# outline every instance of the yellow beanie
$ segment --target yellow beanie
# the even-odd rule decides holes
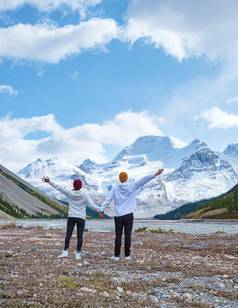
[[[127,181],[128,179],[128,174],[127,173],[123,171],[124,172],[120,172],[119,177],[120,182],[123,183]]]

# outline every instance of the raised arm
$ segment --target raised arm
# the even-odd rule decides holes
[[[134,189],[137,190],[153,179],[157,176],[159,176],[161,173],[162,175],[163,169],[159,169],[157,172],[151,175],[146,176],[137,181],[134,182]]]
[[[42,181],[49,184],[57,190],[61,192],[63,194],[68,197],[71,193],[71,191],[66,189],[60,185],[51,180],[50,179],[48,176],[46,177],[42,177]]]

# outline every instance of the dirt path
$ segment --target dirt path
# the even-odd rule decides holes
[[[6,229],[0,229],[0,307],[7,307],[166,307],[238,307],[238,237],[221,234],[201,236],[178,234],[135,233],[133,241],[133,260],[127,262],[123,259],[118,263],[113,263],[110,259],[114,237],[113,233],[102,233],[86,232],[81,261],[75,262],[73,252],[76,242],[75,237],[71,241],[71,253],[69,259],[61,261],[56,258],[62,247],[64,232],[59,230],[27,229],[13,227]]]

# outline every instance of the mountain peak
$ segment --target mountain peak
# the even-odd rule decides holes
[[[153,142],[158,140],[162,140],[169,139],[169,137],[165,136],[149,135],[143,135],[145,136],[141,136],[136,139],[134,143],[139,142]]]
[[[123,157],[127,156],[142,155],[146,155],[148,160],[155,161],[153,160],[158,160],[163,161],[164,158],[171,155],[173,151],[175,151],[176,150],[173,144],[173,143],[169,137],[161,136],[147,135],[149,136],[143,136],[138,138],[134,143],[129,146],[125,147],[114,159],[113,162],[123,159]]]
[[[97,163],[90,159],[85,159],[87,160],[84,160],[82,164],[79,165],[79,168],[83,171],[87,173],[88,173],[97,167],[98,165]]]
[[[231,143],[233,144],[229,144],[225,149],[223,152],[224,154],[234,156],[238,156],[238,143]]]
[[[207,172],[221,172],[225,170],[229,171],[230,175],[231,173],[234,178],[236,176],[233,168],[231,164],[227,161],[222,159],[219,154],[211,150],[207,147],[208,148],[201,148],[195,152],[187,158],[183,160],[183,162],[179,168],[177,168],[169,178],[173,179],[176,178],[186,179],[186,180],[191,178],[194,173]]]
[[[146,144],[155,144],[162,143],[166,144],[166,143],[172,146],[173,146],[173,143],[171,139],[167,136],[163,136],[149,135],[145,135],[147,136],[142,136],[136,139],[135,141],[131,146],[141,145]]]
[[[76,166],[65,161],[59,158],[54,157],[46,160],[38,158],[38,159],[29,164],[24,168],[17,173],[24,178],[39,178],[42,176],[46,176],[55,177],[59,175],[60,174],[71,175],[75,174],[76,171],[80,173]]]
[[[200,149],[191,155],[191,156],[184,160],[183,165],[186,166],[186,169],[190,168],[196,170],[194,169],[202,170],[206,169],[215,168],[221,165],[221,164],[225,165],[229,164],[228,162],[221,160],[219,155],[215,152],[208,148],[200,148]]]
[[[187,158],[192,154],[201,149],[209,149],[206,143],[205,143],[198,139],[194,139],[192,142],[185,147],[181,149],[182,154],[183,158]]]
[[[202,146],[206,146],[207,148],[207,144],[204,142],[196,138],[197,139],[195,139],[189,144],[194,145],[198,145],[199,147]]]

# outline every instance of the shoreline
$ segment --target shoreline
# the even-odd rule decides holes
[[[175,220],[177,219],[171,220],[166,220],[151,218],[134,218],[135,221],[150,221],[169,222],[212,222],[223,222],[221,223],[228,222],[237,222],[238,224],[238,219],[181,219]],[[10,216],[7,218],[0,218],[0,222],[8,221],[25,220],[33,220],[37,221],[46,220],[64,220],[68,218],[58,218],[54,219],[50,218],[22,218],[24,219],[15,218]],[[103,220],[100,218],[88,218],[86,220],[92,221],[96,221]],[[113,218],[104,218],[104,220],[113,220]]]
[[[237,221],[222,221],[212,220],[208,221],[194,220],[166,221],[162,220],[142,220],[134,219],[134,231],[141,229],[145,229],[152,232],[163,233],[167,232],[189,234],[214,234],[218,233],[231,234],[238,234],[238,225]],[[39,227],[45,229],[59,229],[64,230],[66,225],[66,219],[23,219],[21,220],[0,220],[0,228],[5,225],[14,226],[21,228],[25,228],[30,229],[30,228]],[[86,227],[89,231],[102,232],[114,232],[114,219],[87,219],[86,222]]]

